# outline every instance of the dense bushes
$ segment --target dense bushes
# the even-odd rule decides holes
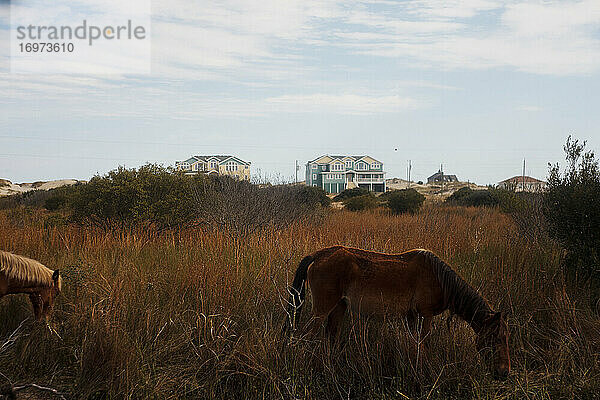
[[[365,189],[354,188],[346,190],[338,195],[346,198],[343,200],[344,208],[350,211],[360,211],[373,209],[382,206],[387,207],[392,213],[399,214],[407,212],[413,213],[419,210],[426,198],[414,189],[395,190],[384,193],[377,197],[371,192]],[[359,194],[364,192],[366,194]]]
[[[227,232],[234,235],[245,235],[268,226],[283,228],[295,221],[311,217],[317,216],[321,208],[329,206],[329,200],[323,190],[315,187],[284,185],[267,186],[263,188],[245,181],[235,180],[225,176],[216,176],[204,180],[203,184],[194,188],[197,222],[206,225],[222,228]]]
[[[43,207],[46,201],[50,198],[56,195],[60,188],[56,189],[47,190],[32,190],[27,192],[14,194],[7,196],[0,197],[0,210],[5,209],[10,209],[21,206],[30,207]]]
[[[120,167],[103,176],[95,176],[86,184],[77,185],[66,193],[68,207],[72,213],[72,218],[79,223],[88,223],[106,228],[116,226],[130,226],[141,223],[150,223],[155,224],[160,228],[165,228],[183,225],[192,222],[196,214],[195,209],[194,187],[202,185],[203,177],[199,176],[188,176],[171,172],[166,168],[156,165],[149,164],[136,169],[128,169]]]
[[[331,201],[324,190],[320,188],[313,186],[307,186],[303,185],[301,186],[288,187],[289,190],[295,194],[296,199],[300,204],[312,207],[319,205],[323,207],[330,207]]]
[[[350,211],[359,211],[372,209],[378,206],[378,201],[376,197],[371,193],[370,194],[367,190],[367,194],[358,196],[354,196],[346,198],[343,203],[345,208]]]
[[[544,214],[546,218],[550,235],[558,241],[568,252],[568,265],[590,277],[600,278],[600,172],[598,164],[593,151],[585,151],[585,142],[581,143],[568,137],[565,147],[567,165],[566,169],[562,174],[558,164],[552,165],[549,172],[548,187],[544,197]]]
[[[369,190],[364,188],[356,187],[357,188],[346,189],[338,194],[339,195],[335,196],[333,200],[337,202],[346,200],[353,197],[357,197],[366,195],[370,194]]]
[[[400,214],[408,212],[413,213],[419,210],[425,199],[425,197],[414,189],[410,188],[411,189],[396,190],[388,192],[381,196],[382,198],[387,200],[387,206],[394,214]]]
[[[44,205],[49,210],[62,209],[70,213],[73,221],[82,224],[89,224],[107,229],[115,227],[128,227],[141,224],[150,224],[162,229],[178,227],[195,224],[221,228],[232,234],[244,234],[269,225],[280,227],[313,214],[320,209],[329,205],[329,199],[321,189],[314,187],[281,185],[260,187],[249,182],[236,180],[225,176],[208,177],[204,175],[185,175],[157,165],[149,164],[136,169],[118,168],[103,176],[95,176],[86,184],[81,184],[55,191],[52,196],[44,199]]]
[[[473,190],[468,187],[463,187],[455,192],[445,200],[446,203],[464,206],[497,206],[500,202],[499,194],[494,189],[480,190]]]

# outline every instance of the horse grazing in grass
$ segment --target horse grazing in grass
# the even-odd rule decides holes
[[[21,256],[0,250],[0,298],[8,294],[27,293],[32,303],[34,314],[36,319],[48,318],[52,310],[55,299],[60,293],[62,288],[62,279],[58,270],[53,271],[37,261]]]
[[[393,315],[405,317],[411,327],[416,328],[417,317],[422,320],[421,335],[426,336],[430,331],[432,317],[448,309],[466,321],[477,335],[477,345],[480,350],[493,350],[492,371],[496,378],[505,379],[511,370],[508,343],[508,326],[502,314],[492,310],[485,300],[448,265],[430,251],[418,249],[398,254],[386,254],[339,246],[333,246],[318,251],[304,258],[297,269],[291,289],[286,330],[296,327],[305,296],[306,282],[311,290],[314,316],[325,322],[325,330],[332,340],[337,340],[341,324],[348,308],[353,312],[370,315]]]

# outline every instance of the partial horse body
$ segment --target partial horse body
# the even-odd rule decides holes
[[[424,337],[429,333],[432,318],[448,309],[466,321],[477,335],[478,347],[490,349],[494,352],[492,373],[498,378],[505,379],[510,371],[510,360],[508,346],[508,327],[501,313],[493,311],[485,300],[448,265],[430,251],[419,249],[397,254],[386,254],[339,246],[333,246],[318,251],[304,258],[297,269],[291,290],[289,316],[286,327],[295,328],[304,302],[306,282],[310,288],[313,305],[313,316],[325,322],[326,333],[334,340],[338,337],[341,324],[348,308],[354,313],[372,315],[393,315],[405,317],[413,325],[418,317],[422,320],[421,333]]]
[[[0,250],[0,298],[10,294],[25,293],[29,294],[30,299],[36,319],[48,318],[52,310],[55,298],[60,294],[62,287],[62,279],[58,270],[53,271],[37,261],[21,256]]]

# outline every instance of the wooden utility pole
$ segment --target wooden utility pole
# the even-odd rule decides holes
[[[295,160],[295,184],[299,183],[298,182],[298,168],[299,170],[298,160]]]
[[[524,158],[523,163],[522,180],[522,191],[525,192],[525,174],[526,162]]]

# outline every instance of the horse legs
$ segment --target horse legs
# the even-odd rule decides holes
[[[40,320],[42,317],[43,306],[44,307],[43,301],[39,293],[31,293],[29,296],[31,303],[32,303],[34,315],[37,320]]]
[[[340,330],[346,311],[348,307],[348,303],[346,298],[341,298],[337,303],[333,309],[328,314],[326,322],[325,331],[327,335],[332,343],[337,343],[339,339]]]

